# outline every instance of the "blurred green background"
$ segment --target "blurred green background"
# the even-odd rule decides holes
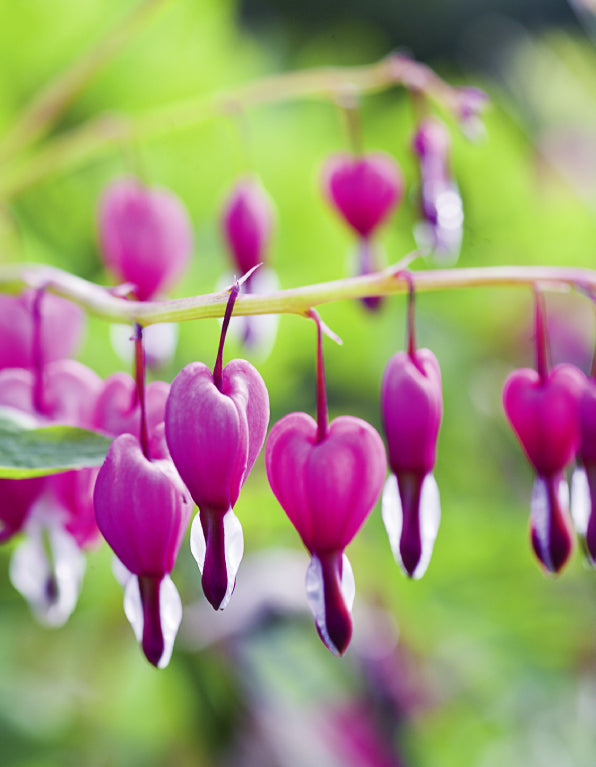
[[[532,475],[501,413],[500,388],[511,367],[531,363],[531,293],[523,289],[481,289],[418,296],[417,339],[434,350],[442,367],[445,411],[436,470],[444,514],[431,565],[422,582],[408,582],[392,560],[378,506],[348,551],[357,581],[354,642],[343,660],[333,659],[320,642],[305,607],[302,579],[308,557],[267,486],[261,457],[235,507],[245,529],[246,557],[228,616],[210,613],[201,601],[199,575],[185,545],[173,575],[187,609],[169,669],[157,672],[144,660],[122,611],[120,587],[112,576],[106,547],[90,553],[81,602],[67,625],[54,631],[38,626],[7,578],[11,545],[0,551],[0,764],[10,767],[186,767],[468,766],[592,767],[596,702],[596,581],[579,553],[559,579],[543,577],[529,549],[527,518]],[[452,5],[459,32],[450,46],[432,45],[432,2],[350,3],[350,14],[306,14],[299,31],[279,6],[221,0],[169,0],[89,83],[42,143],[103,112],[137,114],[182,98],[196,98],[273,72],[328,63],[372,63],[395,45],[414,51],[452,83],[481,85],[491,96],[484,141],[469,143],[446,113],[453,140],[452,165],[465,205],[465,232],[459,265],[542,264],[593,266],[596,237],[596,56],[589,10],[579,7],[580,25],[565,4],[552,3],[537,29],[530,11],[514,20],[506,3],[463,24],[460,3]],[[278,221],[270,256],[284,288],[345,276],[352,238],[322,200],[317,176],[326,156],[348,146],[341,115],[331,103],[316,100],[250,109],[241,118],[218,118],[144,142],[122,143],[64,172],[50,173],[0,204],[0,261],[49,262],[105,284],[95,225],[96,204],[103,187],[116,176],[137,171],[150,183],[171,187],[185,202],[193,219],[196,245],[192,266],[175,295],[209,293],[228,264],[217,224],[222,201],[238,174],[253,167],[276,202]],[[0,134],[6,132],[35,92],[110,30],[135,4],[129,0],[0,0]],[[343,347],[325,343],[331,416],[350,412],[380,427],[378,396],[384,364],[404,343],[405,301],[394,297],[374,316],[352,303],[323,306],[322,317],[343,339]],[[393,153],[404,170],[409,190],[401,209],[379,237],[392,263],[414,248],[416,170],[409,146],[414,127],[412,104],[404,92],[396,89],[361,99],[364,147]],[[314,412],[314,327],[298,318],[282,317],[273,354],[257,363],[271,393],[272,422],[293,409]],[[593,340],[593,311],[580,295],[548,296],[554,358],[588,366]],[[158,375],[168,381],[193,358],[213,364],[219,331],[217,321],[183,323],[176,360]],[[79,358],[105,376],[121,367],[108,341],[107,323],[91,318]],[[426,28],[411,38],[411,6],[427,7]],[[381,6],[394,22],[391,33],[372,11]],[[13,180],[20,169],[9,159],[0,175]],[[243,352],[230,343],[227,359]],[[35,145],[24,154],[35,166]]]

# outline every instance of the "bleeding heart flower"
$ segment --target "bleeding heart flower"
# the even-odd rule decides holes
[[[141,409],[135,380],[127,374],[119,372],[105,379],[102,390],[97,399],[93,418],[95,427],[115,436],[128,433],[140,438],[141,422]],[[159,459],[169,457],[164,432],[165,409],[170,387],[168,383],[155,381],[148,384],[145,391],[146,403],[145,402],[147,427],[149,438],[149,451],[152,458]]]
[[[188,215],[181,201],[170,190],[157,188],[153,189],[143,187],[139,181],[133,178],[124,178],[111,183],[102,195],[99,210],[99,232],[102,255],[106,264],[120,280],[134,284],[136,288],[136,297],[140,300],[147,300],[170,287],[180,278],[186,267],[193,247],[192,229]]]
[[[69,357],[79,344],[83,332],[84,316],[80,307],[65,299],[50,293],[44,293],[41,297],[38,290],[29,289],[17,296],[0,294],[0,368],[32,368],[39,364],[51,362]],[[39,337],[37,347],[34,340],[39,330]],[[43,354],[43,360],[36,359],[36,354]]]
[[[324,165],[322,177],[323,190],[331,205],[336,208],[349,226],[362,238],[369,238],[375,229],[388,217],[403,197],[404,186],[401,171],[392,157],[381,153],[358,156],[340,154],[332,156]]]
[[[421,247],[431,247],[436,260],[443,264],[454,264],[459,256],[463,231],[463,208],[460,195],[449,168],[449,161],[450,140],[447,128],[441,121],[433,117],[428,117],[421,122],[413,139],[413,148],[418,157],[420,173],[420,209],[423,219],[416,225],[415,236]]]
[[[432,473],[436,456],[436,445],[442,414],[442,394],[439,364],[433,353],[427,349],[397,352],[387,363],[382,383],[381,398],[382,418],[388,445],[389,463],[392,474],[387,481],[383,495],[383,517],[395,558],[409,576],[419,579],[424,573],[429,563],[440,520],[440,507],[438,489]]]
[[[205,596],[215,609],[224,609],[231,596],[243,551],[242,529],[233,511],[240,491],[263,445],[269,420],[269,401],[266,387],[259,373],[249,362],[239,359],[233,360],[222,369],[223,346],[234,303],[241,287],[238,281],[232,289],[223,324],[219,348],[214,372],[201,362],[190,363],[174,379],[167,402],[165,428],[167,443],[173,462],[199,509],[191,527],[191,550],[202,573],[202,583]]]
[[[322,351],[321,322],[315,312],[310,313],[317,322],[318,332],[317,383],[317,421],[304,412],[291,413],[275,424],[268,437],[265,450],[265,461],[268,479],[274,494],[312,556],[306,579],[307,596],[319,634],[327,647],[335,654],[344,654],[352,634],[351,610],[355,591],[353,572],[344,551],[364,522],[380,495],[386,471],[386,456],[381,438],[371,425],[355,416],[340,416],[328,425]]]
[[[579,464],[572,475],[571,498],[571,511],[576,530],[584,541],[589,561],[592,565],[596,565],[596,381],[592,378],[586,379],[584,388],[579,399],[579,410],[580,444],[578,458]]]
[[[503,389],[503,408],[530,462],[538,475],[531,495],[531,541],[537,557],[549,572],[559,572],[570,556],[574,543],[571,524],[568,515],[568,488],[563,476],[564,467],[574,458],[580,444],[579,400],[585,385],[585,377],[577,368],[568,364],[557,365],[549,372],[547,366],[546,336],[542,296],[536,293],[536,324],[537,370],[521,369],[513,372],[508,376]]]
[[[95,486],[94,499],[97,522],[102,533],[120,561],[136,578],[128,580],[124,601],[128,604],[127,615],[134,615],[133,627],[140,638],[145,655],[152,664],[162,667],[168,664],[181,615],[180,597],[168,576],[172,570],[190,518],[191,505],[185,497],[184,490],[169,461],[151,461],[143,453],[139,440],[127,433],[115,439],[99,472]],[[179,613],[178,625],[171,631],[170,616]],[[164,630],[164,619],[168,624],[168,631]]]
[[[224,207],[221,222],[223,233],[236,265],[242,275],[265,260],[266,250],[272,231],[275,215],[272,201],[257,178],[247,176],[236,184]]]

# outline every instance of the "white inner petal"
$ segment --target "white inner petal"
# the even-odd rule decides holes
[[[228,604],[233,591],[238,570],[243,556],[244,548],[243,530],[240,522],[231,508],[224,514],[224,535],[225,559],[228,583],[226,593],[218,609],[223,610]],[[206,553],[206,543],[199,514],[196,514],[191,525],[190,540],[191,552],[196,561],[200,571],[203,572]]]
[[[584,469],[577,467],[572,475],[571,484],[571,513],[575,528],[578,534],[585,536],[587,532],[588,523],[591,511],[591,502],[588,482],[586,473]]]
[[[12,556],[9,569],[9,574],[12,584],[28,601],[36,617],[44,624],[56,627],[64,624],[75,608],[82,584],[86,564],[84,555],[79,548],[74,538],[62,528],[59,519],[43,519],[43,514],[39,516],[32,515],[28,523],[24,540],[17,545]]]
[[[164,645],[164,650],[158,664],[159,669],[166,667],[170,661],[176,636],[181,622],[183,610],[178,590],[168,574],[161,580],[159,598],[160,621]],[[138,643],[142,643],[144,620],[138,577],[134,576],[129,578],[126,584],[124,592],[124,608],[125,614],[131,625]]]
[[[537,477],[534,482],[532,490],[530,503],[532,527],[541,544],[543,556],[548,558],[550,518],[549,511],[548,494],[545,481],[541,478]],[[557,491],[559,504],[564,511],[569,508],[569,489],[567,481],[561,477]],[[547,564],[552,565],[549,561]]]
[[[306,573],[306,592],[307,600],[317,626],[326,644],[335,655],[339,655],[339,652],[329,636],[326,623],[324,583],[321,562],[317,555],[313,555]],[[351,613],[355,595],[355,581],[351,565],[345,553],[342,556],[342,571],[341,590],[344,602]]]

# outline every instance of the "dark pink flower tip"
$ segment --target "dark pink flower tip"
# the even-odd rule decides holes
[[[369,237],[382,222],[386,220],[402,199],[404,191],[404,182],[398,165],[390,155],[376,153],[357,157],[346,154],[335,155],[328,159],[323,168],[322,183],[324,194],[352,229],[363,238]]]
[[[242,275],[265,260],[266,250],[273,228],[275,215],[272,201],[260,182],[256,178],[248,177],[238,181],[224,207],[221,222],[224,237],[239,270]]]
[[[121,281],[133,283],[136,287],[136,297],[140,300],[147,300],[172,286],[182,275],[188,263],[193,246],[192,228],[188,214],[182,202],[170,190],[158,188],[146,188],[135,178],[124,178],[111,183],[104,192],[100,201],[98,222],[101,252],[106,265]]]
[[[335,655],[343,655],[349,644],[352,634],[352,623],[351,612],[354,596],[354,579],[350,564],[343,551],[327,551],[319,554],[313,554],[306,576],[306,585],[307,597],[320,638],[329,650]]]
[[[47,363],[66,358],[73,354],[80,342],[84,326],[84,315],[80,307],[65,299],[50,293],[45,293],[39,302],[42,361],[34,359],[35,312],[34,303],[37,297],[37,291],[30,289],[17,296],[0,293],[0,369],[16,367],[29,368],[41,363]]]
[[[503,390],[503,405],[506,415],[528,458],[539,476],[548,477],[559,473],[574,457],[580,442],[579,411],[579,400],[585,385],[585,377],[577,368],[568,364],[561,364],[554,367],[545,380],[533,369],[520,369],[513,372],[506,379]]]
[[[575,545],[575,538],[571,521],[568,511],[569,501],[569,495],[567,483],[562,477],[560,472],[546,477],[539,476],[535,481],[532,492],[531,503],[530,532],[532,546],[537,557],[546,571],[554,574],[559,573],[571,556]]]
[[[7,541],[22,529],[35,502],[42,493],[45,487],[45,477],[40,477],[26,479],[0,479],[0,543]]]
[[[141,415],[135,380],[127,374],[119,372],[107,378],[97,399],[94,414],[94,427],[114,436],[127,433],[139,438],[141,425]],[[166,403],[171,385],[161,381],[155,381],[148,384],[145,391],[146,420],[149,437],[149,451],[152,459],[168,458],[169,454],[165,440],[164,427]]]
[[[125,434],[115,439],[100,470],[95,484],[94,501],[97,523],[104,537],[118,558],[129,571],[139,576],[161,577],[171,572],[189,521],[192,506],[185,495],[169,461],[150,461],[143,455],[139,441],[131,435]]]
[[[433,469],[436,457],[436,444],[442,416],[442,393],[440,368],[435,355],[428,349],[418,349],[412,356],[407,352],[401,351],[392,356],[385,369],[381,391],[381,408],[383,425],[387,439],[390,469],[397,475],[404,473],[416,474],[422,477]]]
[[[317,443],[317,424],[307,413],[291,413],[275,424],[268,437],[265,450],[265,461],[268,479],[273,492],[311,554],[343,551],[360,528],[380,495],[386,471],[386,457],[382,440],[374,428],[363,420],[350,416],[340,416],[330,424],[327,436]]]

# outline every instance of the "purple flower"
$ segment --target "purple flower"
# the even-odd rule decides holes
[[[134,284],[136,299],[148,300],[171,287],[182,275],[187,265],[193,246],[192,228],[188,214],[181,201],[170,190],[158,188],[146,188],[135,178],[124,178],[111,183],[104,192],[100,202],[98,223],[101,251],[106,265],[120,280]]]
[[[441,377],[438,361],[430,349],[409,350],[396,353],[387,364],[382,382],[381,399],[382,418],[388,445],[389,465],[392,473],[385,484],[382,507],[383,517],[395,558],[408,576],[418,578],[424,574],[429,563],[440,520],[439,492],[432,472],[435,463],[437,439],[442,416],[442,398]]]

